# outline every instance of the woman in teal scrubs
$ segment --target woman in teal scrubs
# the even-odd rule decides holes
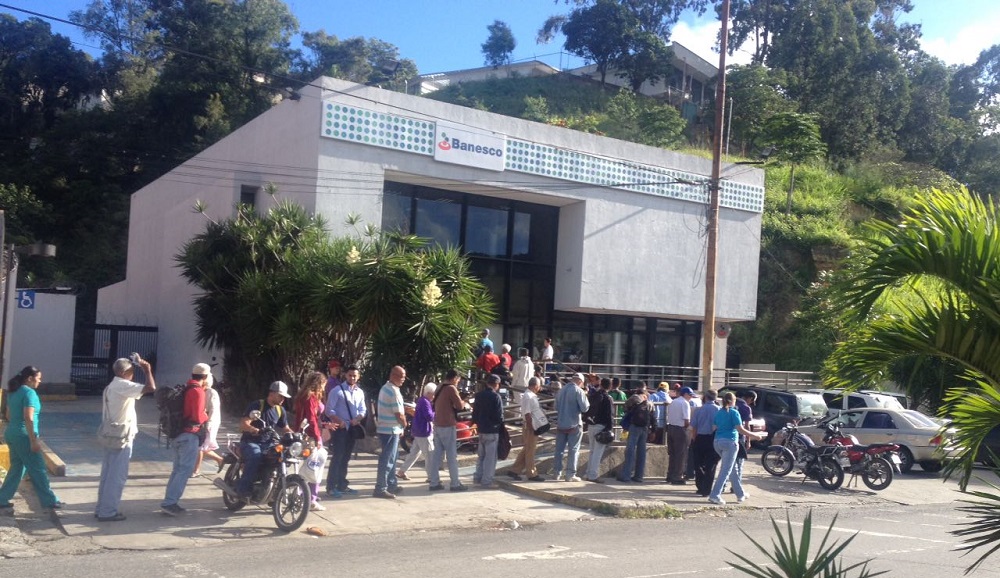
[[[29,474],[43,508],[61,509],[62,504],[51,490],[45,464],[42,456],[39,438],[38,418],[41,410],[41,404],[36,390],[42,379],[42,372],[35,367],[27,366],[8,383],[8,393],[7,414],[8,424],[4,437],[10,451],[10,469],[0,490],[0,512],[12,515],[13,507],[10,501],[17,490],[25,472]]]

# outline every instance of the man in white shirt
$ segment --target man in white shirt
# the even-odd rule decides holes
[[[523,446],[515,462],[508,471],[508,476],[516,480],[521,480],[523,475],[531,481],[545,481],[544,477],[538,475],[534,458],[538,437],[533,431],[549,422],[541,409],[537,395],[541,388],[541,381],[536,377],[530,377],[527,382],[527,389],[522,396],[520,409],[524,423],[522,435],[523,439]]]
[[[105,423],[126,424],[128,433],[126,445],[118,450],[105,448],[101,471],[95,517],[102,522],[122,521],[127,518],[118,510],[127,478],[134,439],[138,432],[135,401],[144,395],[156,389],[155,381],[151,367],[148,361],[138,358],[136,363],[145,373],[148,384],[144,385],[133,381],[135,369],[130,359],[120,358],[114,363],[113,370],[115,377],[105,389],[103,394],[102,419]]]
[[[689,387],[682,387],[679,391],[678,403],[671,403],[667,408],[667,424],[668,460],[667,482],[674,485],[683,485],[687,482],[683,478],[687,459],[689,442],[689,434],[688,429],[690,425],[691,411],[690,399],[695,396],[693,390]]]
[[[534,364],[528,354],[528,349],[523,347],[518,349],[518,359],[515,361],[511,370],[511,388],[513,392],[512,401],[517,404],[521,398],[521,392],[527,391],[528,387],[528,380],[533,376],[535,371]]]

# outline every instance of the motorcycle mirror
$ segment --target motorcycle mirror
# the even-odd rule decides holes
[[[300,424],[300,431],[304,431],[307,427],[309,423],[308,419],[303,419],[301,423]]]
[[[260,419],[262,414],[259,410],[254,410],[250,412],[249,416],[251,420],[255,420]]]

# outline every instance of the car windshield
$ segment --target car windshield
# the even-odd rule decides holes
[[[821,394],[811,393],[800,393],[796,395],[799,403],[799,418],[819,418],[826,415],[828,408]]]
[[[942,427],[926,416],[914,410],[905,410],[898,412],[914,425],[920,427],[932,427],[937,428]]]

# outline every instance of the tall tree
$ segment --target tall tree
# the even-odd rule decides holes
[[[821,158],[826,152],[826,147],[820,137],[819,125],[813,116],[792,112],[783,112],[774,115],[765,121],[762,131],[761,140],[764,145],[774,147],[774,151],[771,156],[777,160],[790,165],[789,183],[785,213],[790,215],[795,182],[795,169],[797,165]]]
[[[735,65],[727,71],[727,109],[729,113],[729,132],[732,142],[745,154],[752,148],[758,145],[764,123],[769,118],[777,113],[793,111],[797,105],[784,94],[784,75],[782,71],[771,71],[758,63],[746,66]]]
[[[502,65],[509,64],[511,55],[516,47],[516,41],[508,24],[499,20],[495,20],[492,24],[487,27],[489,35],[486,41],[481,46],[482,53],[485,58],[485,64],[497,68]]]
[[[303,33],[303,45],[312,52],[312,57],[299,67],[298,75],[308,81],[322,75],[326,75],[363,84],[376,85],[385,84],[396,90],[406,86],[407,81],[418,75],[416,64],[412,60],[402,58],[397,47],[381,40],[358,37],[340,40],[335,36],[329,35],[323,30]]]
[[[741,49],[749,42],[753,43],[751,63],[761,65],[767,61],[774,38],[784,30],[789,11],[794,4],[794,0],[732,0],[730,6],[731,26],[729,30],[728,48],[730,55]]]
[[[628,50],[628,36],[636,26],[636,20],[616,0],[598,0],[591,6],[575,9],[569,16],[561,19],[557,17],[550,18],[539,34],[540,38],[553,35],[555,30],[561,30],[566,37],[565,48],[570,53],[594,62],[604,85],[608,71]]]

